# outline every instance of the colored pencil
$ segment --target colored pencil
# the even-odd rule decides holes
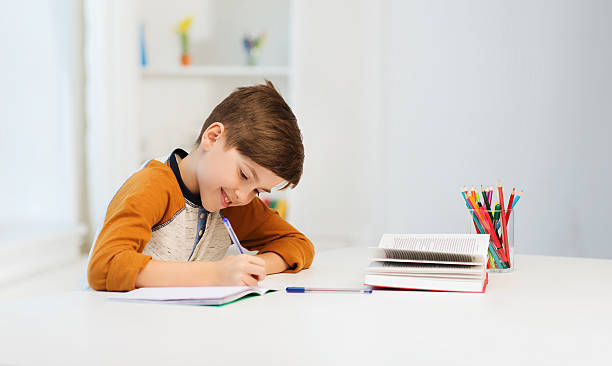
[[[492,219],[490,202],[488,198],[488,193],[486,192],[485,191],[484,187],[481,186],[481,188],[483,199],[485,203],[485,207],[487,208],[487,212],[490,217],[491,217]]]
[[[514,210],[514,208],[519,200],[523,194],[523,191],[522,191],[517,195],[516,195],[513,201],[512,205],[511,210]],[[506,213],[507,220],[508,222],[510,214],[507,211]],[[497,228],[499,228],[499,225],[497,225]]]
[[[503,250],[496,232],[492,230],[492,226],[487,226],[488,219],[488,215],[484,207],[478,206],[472,197],[468,197],[466,201],[467,201],[468,208],[472,208],[472,214],[474,215],[474,219],[475,227],[478,222],[478,228],[481,228],[479,233],[488,234],[494,237],[496,242],[500,246],[497,248],[490,243],[490,249],[497,255],[493,258],[498,264],[498,268],[508,268],[502,264],[507,261],[505,258],[505,253],[500,254],[499,251]]]
[[[464,190],[461,192],[464,199],[466,203],[467,208],[470,210],[472,215],[475,228],[477,233],[484,233],[483,228],[479,227],[479,223],[477,223],[478,220],[467,198],[467,190],[464,186]]]
[[[500,180],[497,187],[501,209],[502,231],[502,241],[505,247],[506,252],[509,256],[509,246],[507,232],[507,222],[505,214],[503,195],[503,189],[501,181]],[[508,265],[511,266],[511,264],[508,256]]]
[[[514,208],[518,202],[521,197],[523,196],[524,192],[522,191],[520,191],[518,195],[515,197],[512,207],[513,210]]]
[[[468,200],[470,204],[470,206],[474,211],[476,214],[481,225],[482,227],[483,219],[480,212],[479,207],[477,203],[473,197],[468,197]]]
[[[490,240],[489,242],[489,248],[490,250],[493,254],[493,258],[494,262],[496,265],[496,267],[502,269],[507,267],[503,261],[501,260],[501,256],[495,247],[495,246]]]
[[[478,206],[472,197],[468,197],[468,206],[472,211],[475,215],[476,220],[476,224],[477,222],[480,229],[480,233],[486,233],[486,232],[483,225],[483,220],[478,209]]]
[[[492,240],[489,240],[489,252],[492,253],[493,260],[496,265],[495,267],[498,268],[508,268],[502,260],[502,256],[495,246]],[[491,235],[490,230],[485,234],[487,234]]]
[[[494,244],[490,241],[489,242],[489,250],[490,256],[493,261],[493,267],[495,268],[499,268],[501,269],[506,268],[503,263],[500,259],[500,255],[499,254],[495,248]]]
[[[500,242],[494,229],[493,230],[493,225],[491,221],[489,220],[488,215],[484,215],[485,217],[486,224],[489,229],[489,234],[496,244],[497,248],[496,248],[500,255],[502,261],[508,263],[509,263],[509,261],[506,254],[507,254],[504,250],[503,246]]]
[[[494,210],[494,219],[493,223],[496,230],[500,230],[499,229],[501,225],[500,217],[501,213],[501,205],[498,203],[496,203]]]
[[[515,188],[513,188],[509,199],[508,204],[506,211],[506,221],[509,221],[510,214],[512,207],[515,194]]]

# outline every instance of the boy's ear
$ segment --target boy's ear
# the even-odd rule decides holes
[[[209,126],[203,133],[200,145],[205,151],[209,151],[214,145],[223,135],[225,131],[225,128],[223,124],[219,122],[215,122]]]

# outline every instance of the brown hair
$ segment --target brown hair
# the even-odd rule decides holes
[[[226,127],[226,148],[235,148],[243,155],[288,182],[282,189],[295,187],[301,178],[304,158],[304,151],[301,132],[298,127],[296,118],[290,108],[269,80],[265,80],[265,84],[238,88],[213,109],[203,126],[196,142],[199,146],[204,131],[213,123],[220,122]]]

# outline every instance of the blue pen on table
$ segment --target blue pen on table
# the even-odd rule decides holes
[[[229,234],[232,241],[236,246],[241,254],[244,254],[244,249],[241,245],[228,219],[224,217],[222,220]]]
[[[312,292],[335,293],[356,293],[371,294],[373,290],[370,288],[325,288],[303,287],[286,287],[286,293],[307,293]]]

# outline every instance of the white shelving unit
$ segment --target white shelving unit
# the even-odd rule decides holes
[[[139,78],[139,158],[141,162],[167,154],[174,148],[181,147],[188,151],[192,148],[203,123],[214,107],[238,87],[263,83],[265,78],[272,82],[290,106],[295,107],[294,76],[292,65],[294,31],[292,20],[295,7],[294,0],[263,0],[255,2],[236,0],[179,0],[173,8],[160,8],[154,3],[142,1],[136,10],[137,17],[144,26],[147,52],[147,65],[141,68]],[[176,24],[186,15],[192,15],[194,19],[190,31],[190,51],[193,64],[186,66],[180,65],[179,37],[172,31]],[[252,66],[246,65],[246,55],[242,45],[242,37],[246,34],[256,34],[267,33],[258,65]],[[272,197],[287,199],[288,192],[275,193]]]
[[[171,8],[161,7],[152,2],[141,1],[135,8],[136,20],[144,26],[148,64],[140,69],[139,86],[139,160],[143,162],[154,157],[162,156],[178,146],[190,150],[204,121],[218,103],[238,87],[263,83],[265,79],[271,80],[290,106],[295,106],[294,77],[292,66],[294,0],[263,0],[255,2],[236,0],[180,0]],[[192,64],[187,66],[180,65],[180,40],[174,29],[180,20],[189,15],[193,16],[189,39]],[[241,43],[245,34],[253,35],[263,33],[267,34],[257,66],[246,65],[246,53]]]

